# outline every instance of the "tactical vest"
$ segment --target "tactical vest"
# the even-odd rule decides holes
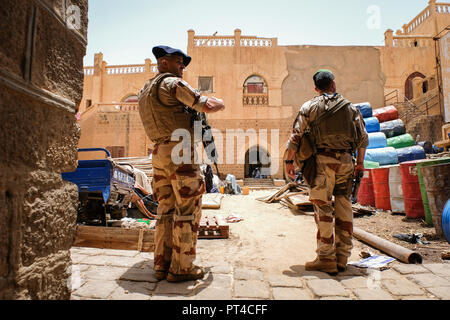
[[[175,77],[175,75],[168,73],[164,73],[157,76],[152,80],[146,83],[139,94],[139,112],[147,135],[152,141],[157,143],[165,141],[169,139],[174,131],[178,129],[187,129],[193,137],[193,115],[186,111],[186,106],[180,103],[175,105],[166,105],[162,103],[159,97],[159,89],[163,80],[168,77]]]
[[[314,143],[317,148],[328,148],[354,151],[356,149],[358,137],[357,130],[354,120],[354,113],[351,107],[351,102],[345,99],[342,96],[338,95],[335,97],[330,98],[323,96],[320,97],[310,105],[309,112],[310,119],[313,112],[315,116],[310,122],[311,133],[314,140]]]

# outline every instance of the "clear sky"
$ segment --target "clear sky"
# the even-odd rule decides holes
[[[395,31],[411,20],[427,6],[428,0],[284,0],[135,0],[89,0],[89,17],[87,53],[84,59],[85,66],[93,65],[95,52],[103,52],[105,61],[110,65],[125,64],[144,64],[145,58],[155,59],[151,51],[153,46],[163,44],[187,51],[187,30],[193,29],[197,35],[212,35],[217,31],[219,35],[233,35],[236,28],[242,29],[242,35],[250,35],[269,38],[276,37],[280,45],[384,45],[384,31],[391,29]]]

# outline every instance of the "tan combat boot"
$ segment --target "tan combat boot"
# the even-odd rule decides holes
[[[168,274],[167,270],[160,270],[156,271],[155,269],[155,278],[158,280],[164,280],[167,276],[167,272]]]
[[[184,281],[195,280],[203,278],[204,274],[204,273],[203,269],[197,266],[194,266],[194,267],[190,273],[186,274],[173,274],[169,272],[166,280],[169,282],[180,282]]]
[[[348,258],[346,256],[338,255],[337,256],[337,267],[339,272],[343,272],[346,271],[347,267],[347,262]]]
[[[325,272],[331,274],[336,274],[338,273],[337,264],[335,261],[322,261],[318,258],[317,257],[314,261],[308,262],[305,265],[305,270],[308,271],[318,271]]]

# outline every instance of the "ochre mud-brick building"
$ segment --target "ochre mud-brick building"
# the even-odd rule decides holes
[[[237,28],[231,36],[197,36],[193,30],[187,31],[188,41],[187,53],[193,58],[183,78],[207,96],[217,96],[225,101],[226,111],[209,115],[210,124],[225,138],[216,142],[221,156],[219,168],[221,172],[233,174],[239,179],[249,176],[253,168],[249,160],[248,151],[257,148],[269,157],[272,168],[272,177],[283,178],[283,164],[282,159],[293,122],[301,105],[315,95],[312,76],[318,68],[327,68],[335,73],[339,92],[355,103],[369,101],[374,108],[392,104],[398,107],[402,116],[413,126],[416,117],[425,113],[444,116],[445,110],[438,93],[439,78],[437,72],[435,42],[432,38],[450,24],[450,5],[430,1],[429,5],[400,31],[387,30],[385,34],[385,46],[279,46],[276,38],[262,38],[244,35]],[[95,57],[94,66],[85,68],[84,92],[79,114],[81,129],[80,147],[107,147],[115,157],[145,156],[152,151],[152,144],[145,135],[139,116],[136,96],[146,80],[155,76],[157,71],[155,62],[148,58],[143,65],[109,66],[103,59],[103,55],[99,52]],[[255,131],[257,138],[255,142],[248,139],[241,145],[232,141],[226,130],[250,134]]]

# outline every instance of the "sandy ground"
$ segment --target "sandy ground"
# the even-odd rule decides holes
[[[221,215],[225,217],[231,214],[238,214],[245,220],[235,223],[230,223],[230,238],[223,240],[212,240],[200,239],[197,246],[199,258],[203,261],[227,261],[236,266],[255,268],[270,274],[289,274],[304,267],[305,262],[313,260],[316,255],[316,227],[313,216],[308,216],[296,213],[278,203],[268,204],[255,199],[273,194],[276,190],[256,190],[247,195],[224,195],[220,210],[203,209],[203,215]],[[366,216],[354,219],[355,226],[398,244],[421,253],[425,262],[443,262],[440,258],[440,252],[450,247],[446,241],[433,239],[434,228],[424,227],[419,220],[407,220],[402,216],[381,212],[371,216]],[[423,233],[426,239],[432,243],[428,246],[422,245],[414,245],[397,239],[391,236],[395,233]],[[361,251],[370,251],[377,254],[385,254],[354,239],[354,247],[349,261],[357,261],[361,259],[360,255]],[[438,247],[439,249],[429,249]]]
[[[267,273],[280,274],[280,273],[289,274],[303,267],[305,262],[314,260],[316,256],[316,228],[313,216],[308,216],[297,214],[277,203],[268,204],[255,199],[273,194],[277,190],[251,191],[248,196],[240,195],[225,195],[220,210],[203,210],[203,215],[212,215],[219,214],[225,217],[231,214],[238,214],[245,220],[235,223],[230,223],[230,238],[225,240],[199,240],[198,247],[199,255],[202,261],[220,261],[225,259],[237,266],[256,268]],[[359,260],[360,249],[356,245],[350,260]]]
[[[359,228],[376,235],[382,238],[409,249],[420,253],[425,263],[442,263],[441,255],[442,251],[446,251],[450,250],[450,244],[444,239],[439,239],[436,235],[435,228],[429,226],[421,219],[412,219],[408,218],[404,215],[394,214],[387,212],[380,211],[371,216],[367,216],[356,218],[354,220],[354,225]],[[421,240],[425,240],[431,243],[427,244],[414,244],[395,238],[393,234],[422,234],[423,236]]]

